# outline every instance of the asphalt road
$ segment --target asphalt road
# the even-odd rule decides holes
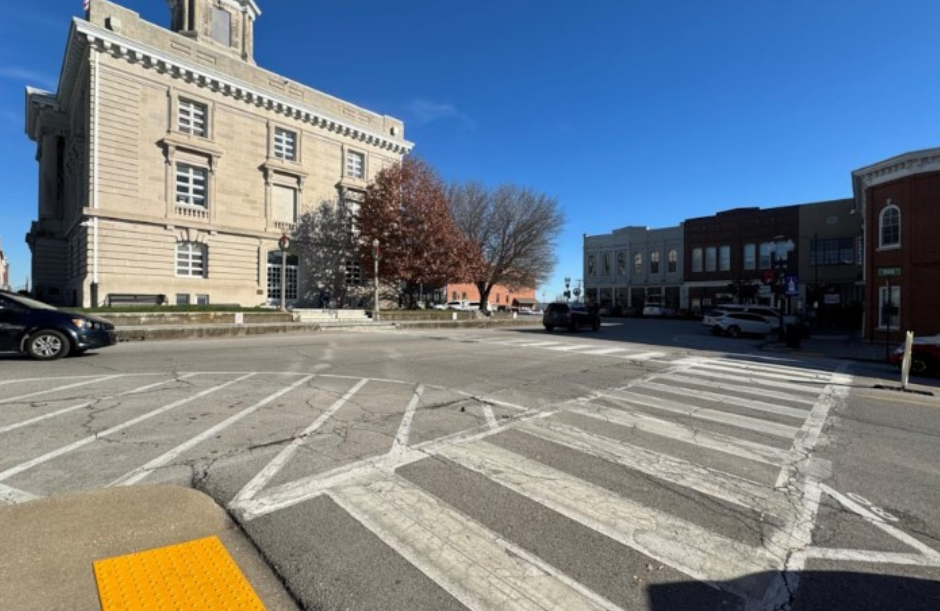
[[[546,333],[540,327],[493,330],[374,331],[125,344],[87,356],[44,364],[0,354],[0,502],[15,503],[76,490],[173,482],[202,489],[234,515],[306,609],[337,610],[686,609],[940,609],[940,396],[874,388],[892,373],[883,366],[761,352],[761,340],[710,337],[693,322],[632,320],[604,326],[600,333]]]

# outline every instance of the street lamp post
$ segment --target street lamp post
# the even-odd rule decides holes
[[[378,273],[379,251],[380,242],[377,238],[372,241],[373,248],[374,270],[374,302],[373,319],[376,323],[380,320],[379,305],[379,277]]]

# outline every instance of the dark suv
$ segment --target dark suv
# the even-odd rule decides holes
[[[0,351],[15,351],[29,354],[33,359],[50,360],[64,357],[69,354],[78,355],[90,349],[106,347],[117,343],[113,324],[101,318],[59,310],[47,304],[6,291],[0,291]]]
[[[543,325],[547,331],[551,331],[556,327],[565,327],[573,331],[581,327],[588,327],[595,331],[600,329],[600,318],[598,314],[583,306],[560,303],[550,303],[543,313]]]

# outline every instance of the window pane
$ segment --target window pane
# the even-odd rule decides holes
[[[348,151],[346,155],[346,175],[355,178],[364,178],[364,157],[362,153],[352,151]]]
[[[744,264],[743,266],[745,270],[756,270],[756,244],[745,244],[743,253],[744,257]]]
[[[881,219],[881,246],[891,246],[900,244],[900,211],[896,208],[888,208],[882,212]]]
[[[203,168],[199,168],[185,164],[179,163],[176,169],[176,202],[207,208],[206,186],[207,180],[207,170]]]
[[[668,256],[668,273],[677,273],[677,251],[673,249],[669,251]]]
[[[701,248],[695,248],[692,252],[692,272],[703,272],[703,252]]]
[[[761,270],[771,269],[771,252],[773,247],[773,243],[760,243],[760,258],[759,262]]]
[[[190,276],[205,277],[205,246],[194,242],[181,242],[177,244],[176,253],[176,274],[182,276]]]
[[[707,247],[705,254],[705,270],[708,272],[712,272],[716,271],[717,265],[717,249],[714,247]]]
[[[719,255],[719,267],[720,271],[730,271],[731,263],[731,257],[730,246],[726,245],[720,247]]]
[[[296,160],[296,133],[276,127],[274,139],[274,157],[291,161]]]
[[[180,99],[178,111],[178,128],[180,132],[192,134],[199,136],[206,136],[207,114],[208,114],[206,105],[189,100],[184,99]]]

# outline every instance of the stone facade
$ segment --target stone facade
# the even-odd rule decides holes
[[[255,305],[279,300],[279,273],[269,273],[269,260],[278,259],[277,238],[291,231],[302,212],[325,201],[356,201],[377,171],[400,160],[413,146],[403,138],[403,122],[355,106],[253,65],[253,24],[260,13],[253,0],[176,0],[171,3],[172,31],[144,22],[137,14],[105,0],[92,0],[86,19],[73,21],[57,93],[27,90],[27,133],[37,144],[40,180],[38,216],[27,237],[33,255],[32,278],[38,298],[65,305],[103,304],[120,295],[163,295],[168,303],[215,303]],[[313,292],[303,284],[307,271],[290,264],[288,299]]]
[[[683,254],[683,231],[682,224],[674,227],[651,229],[644,227],[627,227],[616,229],[610,234],[584,236],[584,282],[585,300],[604,308],[630,309],[640,313],[645,305],[654,303],[675,310],[688,308],[688,300],[682,285],[684,267]]]

